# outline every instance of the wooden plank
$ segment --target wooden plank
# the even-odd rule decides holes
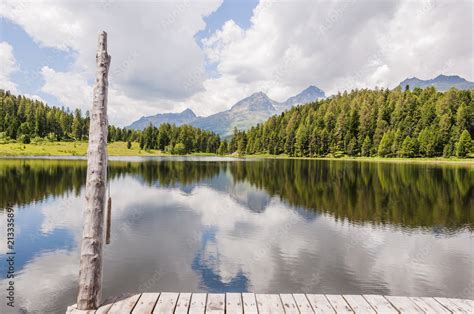
[[[207,298],[206,309],[206,313],[211,313],[218,314],[216,313],[224,314],[225,312],[225,294],[222,294],[210,293]]]
[[[414,302],[407,297],[399,296],[385,296],[385,297],[399,312],[406,313],[424,313]]]
[[[465,303],[468,307],[469,311],[472,313],[474,313],[474,300],[470,299],[457,299],[461,302]]]
[[[189,314],[201,314],[205,313],[206,305],[207,294],[205,293],[193,293],[191,297],[191,302],[189,312]]]
[[[136,294],[136,295],[131,296],[115,302],[107,313],[113,314],[118,313],[116,314],[125,313],[131,313],[133,309],[137,303],[141,295],[140,294]]]
[[[324,295],[314,294],[307,294],[306,296],[312,307],[315,313],[335,313],[335,310]]]
[[[300,312],[300,313],[305,314],[310,313],[314,313],[314,312],[305,294],[293,294],[295,301]]]
[[[452,313],[448,310],[435,300],[431,298],[411,297],[409,298],[420,308],[425,312],[428,313]]]
[[[240,293],[226,293],[226,312],[229,313],[243,313],[242,296]]]
[[[251,293],[242,293],[243,309],[245,314],[251,313],[252,314],[256,314],[258,313],[256,301],[255,294]]]
[[[114,297],[109,300],[106,300],[107,303],[99,307],[95,312],[97,314],[104,314],[108,313],[110,309],[113,305],[119,298],[118,297]]]
[[[299,313],[299,311],[296,303],[294,299],[292,294],[280,294],[280,297],[286,314],[287,313]]]
[[[474,308],[474,300],[470,299],[458,299],[461,301],[467,304],[468,304],[469,308]]]
[[[451,313],[451,311],[442,305],[437,301],[434,298],[430,297],[422,297],[421,299],[426,303],[432,308],[436,308],[440,310],[438,311],[442,311],[444,310],[448,312],[446,313]]]
[[[399,312],[391,305],[391,303],[386,300],[383,296],[379,295],[363,295],[363,296],[368,303],[372,306],[377,313],[380,313],[395,314]]]
[[[191,293],[180,293],[176,306],[174,313],[177,314],[187,314],[190,306],[191,297]]]
[[[110,309],[113,305],[113,303],[109,303],[111,304],[107,304],[103,305],[96,310],[95,313],[96,314],[104,314],[108,313]]]
[[[154,309],[153,313],[158,313],[162,314],[169,313],[173,313],[174,310],[176,305],[179,294],[178,293],[174,293],[164,292],[165,293],[161,293]]]
[[[466,299],[464,299],[450,298],[450,300],[465,311],[469,313],[474,313],[474,308],[473,310],[474,305],[474,301]]]
[[[434,299],[437,301],[449,310],[454,313],[470,313],[467,311],[465,311],[463,307],[458,305],[458,304],[451,299],[442,297],[435,297]]]
[[[285,313],[280,297],[278,294],[256,294],[257,308],[258,312],[261,313]]]
[[[135,306],[132,313],[134,314],[151,313],[152,313],[156,303],[157,303],[160,294],[158,293],[142,293],[141,296]]]
[[[376,313],[375,311],[367,301],[360,295],[343,295],[343,297],[355,313]]]
[[[341,295],[325,295],[328,300],[336,312],[337,313],[353,313],[353,311],[349,305]]]

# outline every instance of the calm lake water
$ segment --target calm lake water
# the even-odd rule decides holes
[[[143,291],[201,291],[212,292],[249,291],[263,293],[289,292],[409,295],[472,298],[474,283],[473,257],[474,165],[448,165],[302,160],[238,160],[211,158],[137,159],[112,160],[109,172],[113,202],[112,243],[105,247],[103,297]],[[66,306],[75,303],[77,285],[86,167],[85,160],[4,160],[0,161],[1,273],[1,313],[12,312],[5,304],[6,270],[6,205],[12,203],[16,212],[15,306],[17,312],[64,313]]]

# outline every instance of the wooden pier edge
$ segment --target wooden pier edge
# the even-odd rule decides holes
[[[135,314],[168,313],[186,313],[193,314],[216,313],[325,313],[436,313],[474,313],[474,300],[466,299],[431,297],[412,297],[398,296],[364,295],[292,294],[216,293],[192,293],[164,292],[162,293],[142,293],[116,299],[114,302],[105,304],[94,311],[78,311],[76,305],[69,306],[66,313],[103,313],[114,314],[131,313]]]

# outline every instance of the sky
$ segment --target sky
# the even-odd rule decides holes
[[[190,107],[196,114],[204,116],[228,109],[237,101],[261,90],[273,100],[282,101],[311,85],[321,88],[329,95],[355,88],[395,87],[406,78],[430,79],[440,74],[459,75],[474,82],[474,0],[468,0],[178,0],[72,0],[56,1],[1,0],[0,5],[0,88],[46,102],[51,105],[88,110],[92,103],[92,92],[95,75],[95,56],[98,31],[105,30],[108,34],[108,49],[112,59],[109,75],[109,123],[124,127],[142,116],[166,112],[180,112]]]

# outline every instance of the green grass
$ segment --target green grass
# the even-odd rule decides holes
[[[0,156],[86,156],[88,143],[86,142],[46,142],[31,143],[29,144],[14,143],[0,144]],[[109,156],[150,156],[163,155],[160,151],[154,150],[140,150],[138,143],[132,143],[132,149],[127,149],[127,142],[114,142],[108,144],[108,152]]]
[[[266,154],[256,154],[254,155],[246,155],[241,157],[250,158],[257,158],[290,159],[298,159],[321,160],[341,160],[358,161],[381,162],[408,162],[439,163],[457,163],[470,164],[474,165],[474,158],[460,158],[454,157],[446,158],[442,157],[424,158],[414,158],[392,157],[355,157],[351,156],[333,157],[292,157],[285,154],[278,155]]]
[[[199,152],[196,152],[194,153],[189,154],[192,156],[218,156],[218,155],[213,153]]]

